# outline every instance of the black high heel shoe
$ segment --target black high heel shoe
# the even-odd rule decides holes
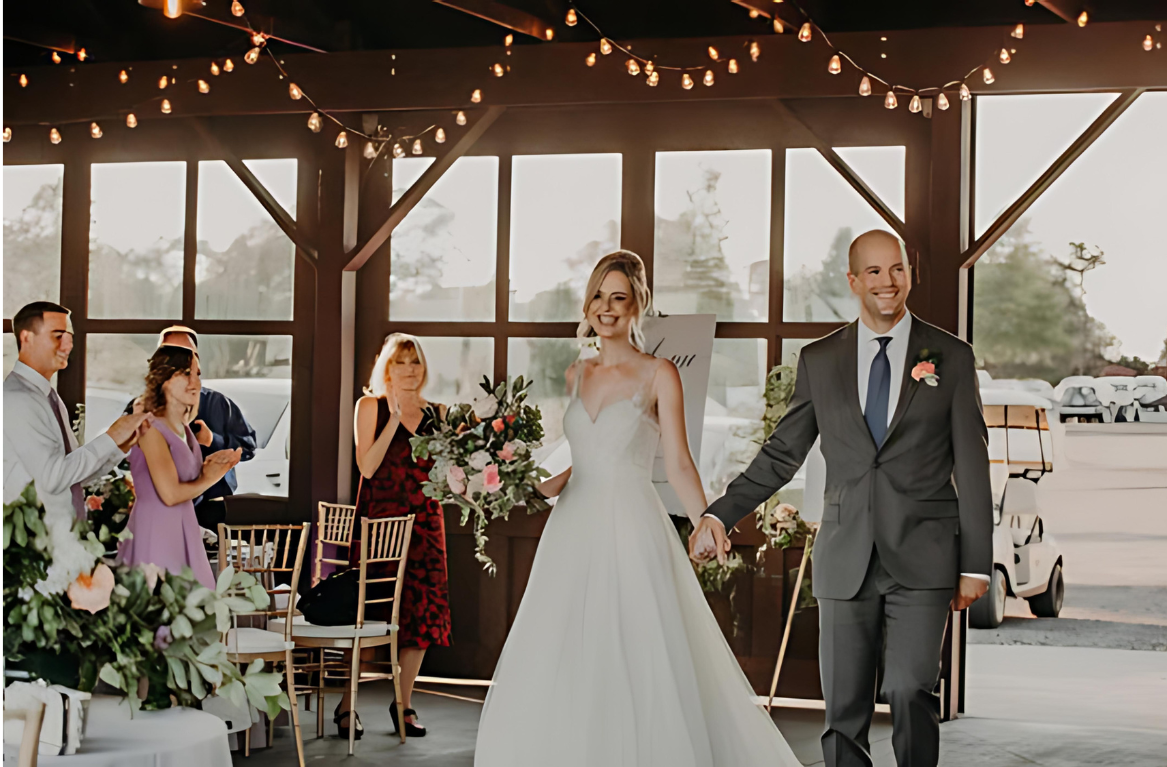
[[[407,719],[405,722],[405,732],[407,737],[424,737],[427,733],[426,728],[420,724],[408,721],[408,717],[418,717],[417,712],[413,709],[407,707],[404,711],[404,715]],[[395,728],[394,734],[400,733],[400,728],[397,705],[394,703],[390,705],[390,715]]]
[[[340,725],[344,719],[349,718],[355,723],[355,727],[354,740],[360,740],[363,735],[363,728],[358,713],[354,711],[349,711],[341,712],[339,702],[337,707],[334,711],[334,716],[333,720],[338,728],[338,736],[343,739],[348,739],[349,735],[349,727]]]

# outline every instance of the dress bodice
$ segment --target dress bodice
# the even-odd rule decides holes
[[[630,395],[608,403],[592,418],[579,394],[583,363],[578,363],[571,399],[564,416],[564,432],[571,448],[573,480],[604,482],[616,476],[637,478],[651,483],[653,464],[660,438],[660,432],[655,413],[655,403],[651,396],[651,378],[641,383]]]

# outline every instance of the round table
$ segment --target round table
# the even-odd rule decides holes
[[[40,756],[38,765],[45,767],[231,767],[232,763],[225,723],[218,717],[194,709],[178,707],[160,711],[137,711],[131,716],[130,708],[123,698],[95,695],[89,707],[86,734],[76,754],[67,756]]]

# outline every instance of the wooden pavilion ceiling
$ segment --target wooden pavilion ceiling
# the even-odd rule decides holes
[[[173,21],[134,0],[55,0],[51,2],[9,2],[4,4],[4,66],[49,64],[50,47],[70,51],[84,47],[93,61],[132,61],[243,54],[249,46],[245,36],[228,27],[188,15]],[[417,48],[447,48],[498,45],[506,31],[495,24],[431,0],[243,0],[250,22],[258,28],[325,52]],[[1086,9],[1093,22],[1167,20],[1167,0],[1042,0],[1030,8],[1021,0],[798,0],[800,4],[827,33],[1024,24],[1065,24],[1065,18]],[[623,39],[680,38],[770,34],[766,18],[751,19],[746,9],[728,0],[580,0],[578,7],[611,36]],[[573,28],[563,24],[567,0],[504,0],[506,5],[553,24],[557,41],[578,42],[594,40],[594,31],[581,24]],[[228,0],[207,0],[200,12],[232,21]],[[794,0],[788,1],[781,13],[797,16]],[[296,47],[272,41],[273,48],[293,53]],[[541,44],[519,34],[516,44]]]

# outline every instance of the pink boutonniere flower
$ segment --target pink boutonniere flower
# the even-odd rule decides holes
[[[938,385],[940,377],[936,374],[934,362],[918,362],[911,372],[912,378],[917,381],[922,381],[928,385],[934,387]]]

